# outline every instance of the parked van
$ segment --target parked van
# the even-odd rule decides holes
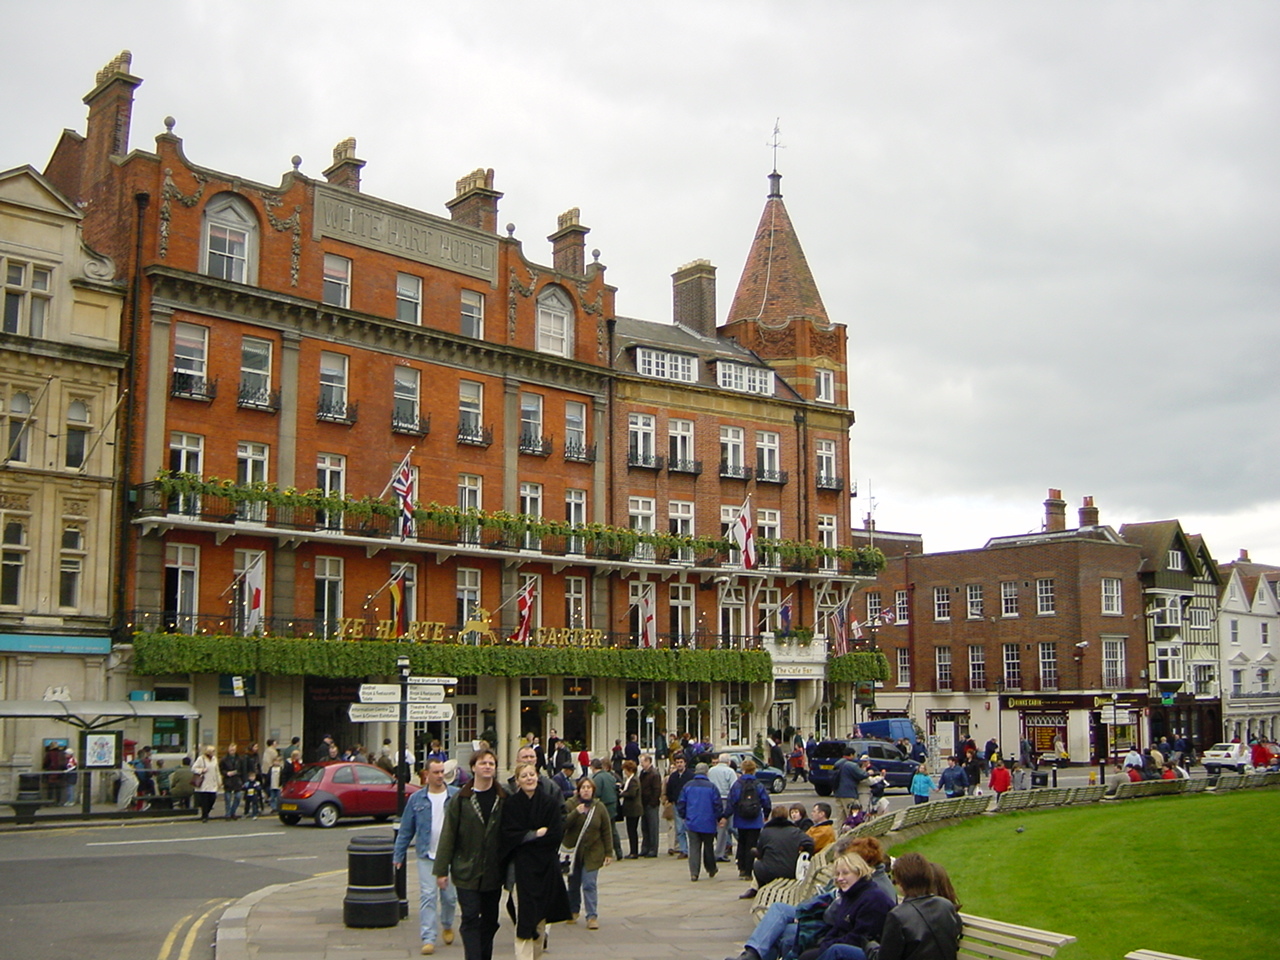
[[[922,735],[916,726],[913,720],[907,717],[894,717],[885,719],[865,721],[857,725],[863,738],[876,738],[894,741],[905,739],[913,744],[923,739]]]

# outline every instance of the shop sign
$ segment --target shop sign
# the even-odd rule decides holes
[[[63,635],[0,634],[0,652],[31,653],[107,654],[111,653],[111,637]]]

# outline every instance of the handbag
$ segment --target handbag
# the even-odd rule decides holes
[[[596,808],[594,804],[589,809],[575,844],[570,848],[561,843],[558,853],[561,872],[566,875],[571,872],[575,860],[581,843],[589,827]]]
[[[662,819],[669,821],[674,821],[675,817],[675,805],[669,802],[663,806],[662,813]]]
[[[192,783],[193,787],[198,788],[201,786],[204,780],[204,773],[195,773],[192,777]]]

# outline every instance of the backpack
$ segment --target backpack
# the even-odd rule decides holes
[[[735,813],[744,820],[753,820],[759,817],[762,809],[759,794],[758,785],[754,782],[748,785],[744,781],[742,790],[735,806]]]

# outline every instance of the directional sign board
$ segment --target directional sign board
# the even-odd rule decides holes
[[[381,704],[390,703],[399,703],[401,698],[400,688],[398,684],[377,684],[368,683],[360,685],[359,694],[360,702]],[[412,702],[435,703],[443,703],[445,694],[443,685],[416,685],[408,687],[408,700]]]
[[[411,676],[407,678],[410,685],[419,685],[423,684],[432,685],[453,686],[458,683],[458,678],[454,677],[427,677]]]
[[[353,722],[398,722],[400,708],[398,703],[361,703],[349,705],[349,719]],[[452,721],[454,714],[453,704],[412,702],[407,705],[408,721],[417,722]]]

